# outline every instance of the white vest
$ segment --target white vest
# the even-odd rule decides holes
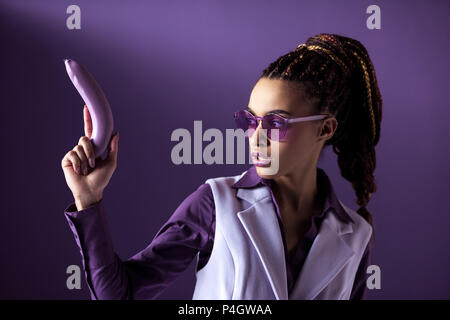
[[[206,183],[210,184],[214,198],[216,214],[216,227],[213,248],[207,264],[197,272],[193,299],[248,300],[297,299],[349,299],[357,270],[372,233],[372,227],[358,214],[339,201],[355,223],[346,223],[339,221],[331,210],[327,213],[296,281],[292,293],[288,294],[285,256],[283,243],[275,207],[273,203],[269,187],[265,185],[250,189],[230,187],[246,173],[240,175],[207,179]],[[197,254],[197,264],[200,259]]]

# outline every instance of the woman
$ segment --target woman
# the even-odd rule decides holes
[[[147,247],[126,261],[122,261],[114,252],[106,223],[102,195],[116,167],[118,150],[118,133],[111,139],[108,158],[94,162],[92,145],[89,139],[92,130],[89,113],[85,106],[85,134],[61,162],[66,181],[76,201],[66,208],[65,215],[79,245],[92,299],[155,299],[189,265],[193,258],[197,258],[197,279],[193,299],[361,299],[364,295],[366,268],[369,263],[373,238],[371,214],[365,208],[376,189],[373,173],[375,168],[375,146],[379,141],[382,101],[373,66],[366,50],[358,40],[331,34],[318,34],[272,63],[265,69],[252,90],[248,108],[235,113],[237,126],[247,131],[254,165],[240,175],[209,179],[183,201]],[[337,198],[327,174],[316,166],[323,148],[331,145],[338,156],[338,162],[342,176],[352,183],[360,208],[356,213]],[[274,174],[268,174],[268,168],[275,154],[276,149],[280,169]]]

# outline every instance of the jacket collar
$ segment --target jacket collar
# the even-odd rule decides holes
[[[341,204],[334,191],[334,189],[328,176],[323,169],[317,167],[317,179],[320,193],[322,197],[325,197],[324,209],[320,215],[315,217],[319,219],[324,218],[327,211],[331,208],[339,220],[346,223],[355,223]],[[256,167],[254,165],[249,168],[239,180],[230,187],[237,189],[250,189],[258,186],[265,185],[271,188],[273,180],[260,177],[257,173]]]

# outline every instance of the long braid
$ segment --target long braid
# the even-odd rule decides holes
[[[341,175],[351,183],[355,191],[357,204],[361,207],[356,211],[373,226],[373,221],[370,213],[366,208],[371,196],[376,190],[376,182],[373,174],[376,166],[376,158],[375,147],[380,137],[380,125],[382,117],[382,100],[373,65],[366,49],[360,42],[354,39],[334,34],[321,33],[307,39],[306,43],[300,44],[292,51],[280,57],[263,70],[260,78],[281,79],[301,83],[306,95],[314,103],[317,113],[329,112],[335,116],[339,124],[333,137],[325,142],[325,146],[331,145],[333,150],[337,155]]]

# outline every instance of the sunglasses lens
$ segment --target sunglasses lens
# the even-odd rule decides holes
[[[242,129],[245,133],[245,131],[249,130],[249,135],[250,137],[256,127],[256,120],[248,113],[244,111],[238,111],[240,112],[236,112],[234,116],[237,128]]]
[[[284,138],[285,133],[287,125],[287,123],[285,119],[277,115],[273,114],[269,114],[264,117],[263,126],[266,130],[267,128],[267,133],[268,137],[272,140],[280,140]]]
[[[285,136],[287,128],[287,120],[279,115],[273,114],[268,114],[263,117],[262,128],[266,130],[268,138],[272,140],[283,140]],[[256,118],[250,113],[244,110],[240,110],[242,111],[235,112],[234,116],[237,128],[241,129],[245,132],[247,132],[247,137],[251,137],[255,131],[258,125]]]

